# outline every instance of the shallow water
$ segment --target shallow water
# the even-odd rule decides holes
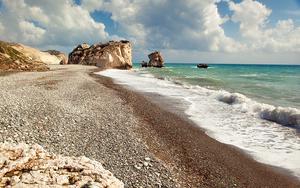
[[[185,84],[196,85],[217,90],[222,89],[231,92],[237,92],[243,94],[260,102],[271,104],[277,106],[300,108],[300,65],[231,65],[213,64],[207,69],[198,69],[194,64],[166,64],[166,66],[162,69],[151,68],[138,70],[148,72],[158,77],[163,77],[163,78],[176,80]]]
[[[130,71],[114,70],[107,70],[98,74],[113,78],[117,83],[126,85],[135,90],[143,92],[155,93],[178,101],[188,105],[184,106],[187,117],[206,130],[208,135],[224,143],[234,145],[242,149],[251,155],[257,160],[264,163],[288,169],[295,175],[300,178],[300,137],[299,128],[300,122],[299,99],[294,90],[283,91],[296,98],[296,102],[292,102],[291,97],[282,98],[281,93],[272,93],[272,89],[277,88],[291,87],[297,90],[299,80],[295,80],[288,85],[283,83],[290,79],[287,75],[298,77],[298,74],[286,74],[290,70],[280,70],[287,76],[280,79],[268,72],[260,70],[260,75],[269,75],[268,77],[251,79],[244,79],[244,77],[257,77],[258,71],[254,73],[250,71],[246,75],[244,70],[235,69],[234,73],[229,74],[229,70],[225,73],[229,68],[225,66],[225,71],[214,71],[224,65],[205,70],[200,70],[187,65],[177,65],[180,67],[174,67],[159,69],[135,69]],[[279,68],[275,67],[277,76],[279,76]],[[193,69],[189,75],[185,69]],[[237,92],[238,87],[242,87],[241,92]],[[223,72],[223,78],[217,73]],[[230,80],[233,80],[234,84],[229,84]],[[276,97],[281,98],[278,101]]]

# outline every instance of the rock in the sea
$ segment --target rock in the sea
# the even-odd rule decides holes
[[[164,65],[164,61],[162,56],[160,52],[159,51],[155,51],[148,55],[149,61],[148,66],[155,67],[163,67]]]
[[[67,64],[68,60],[67,56],[62,52],[55,50],[46,50],[48,51],[44,51],[46,52],[57,57],[60,61],[60,62],[58,63],[62,65]]]
[[[103,68],[112,68],[129,69],[132,67],[132,63],[131,44],[129,41],[122,40],[120,41],[111,41],[107,43],[102,44],[102,43],[95,44],[90,46],[85,43],[77,46],[69,55],[68,64],[73,64],[92,65],[97,66]]]
[[[159,51],[156,51],[152,52],[152,53],[148,55],[149,61],[148,63],[144,61],[142,61],[141,66],[144,67],[156,67],[160,68],[164,66],[164,61],[162,56],[160,52]]]
[[[197,64],[197,67],[200,68],[208,68],[208,65],[206,64]]]
[[[31,187],[68,187],[72,188],[83,187],[116,188],[120,188],[125,187],[123,183],[115,177],[109,171],[105,170],[100,163],[89,159],[85,157],[67,157],[56,155],[51,155],[44,150],[41,146],[37,145],[18,144],[0,143],[0,187],[22,188]]]

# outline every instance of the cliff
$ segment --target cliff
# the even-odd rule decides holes
[[[111,188],[120,188],[125,187],[123,183],[112,175],[109,171],[105,170],[100,163],[89,159],[85,157],[68,157],[53,155],[51,155],[45,151],[42,147],[38,145],[17,144],[0,143],[0,187],[24,188],[29,187],[68,187],[72,188],[79,187],[88,187]]]
[[[69,55],[68,64],[73,64],[92,65],[97,66],[103,68],[108,68],[131,69],[132,65],[131,43],[127,41],[122,41],[111,41],[107,43],[102,44],[102,43],[95,44],[91,46],[85,43],[77,46]]]
[[[67,56],[63,53],[59,51],[55,50],[46,50],[48,51],[43,51],[49,53],[50,55],[54,55],[55,56],[61,61],[58,63],[62,65],[67,64],[68,60]]]
[[[18,50],[19,49],[14,49],[17,44],[7,43],[9,42],[0,41],[0,71],[44,71],[49,70],[49,69],[46,64],[39,59],[34,59]]]
[[[57,57],[46,52],[41,51],[38,49],[18,43],[10,43],[12,48],[13,48],[21,53],[25,56],[29,58],[34,61],[38,61],[42,62],[46,64],[59,64],[61,60]]]

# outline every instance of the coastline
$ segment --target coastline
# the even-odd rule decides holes
[[[51,70],[46,72],[21,72],[0,77],[0,142],[6,142],[19,143],[24,142],[30,144],[37,143],[52,153],[70,156],[84,156],[100,162],[106,169],[110,171],[119,179],[123,181],[126,187],[299,187],[300,183],[297,179],[280,172],[276,172],[272,167],[258,163],[242,152],[231,146],[223,144],[209,137],[199,128],[181,114],[180,109],[170,112],[173,108],[169,108],[166,104],[177,102],[168,100],[156,95],[146,95],[135,92],[113,83],[112,79],[94,74],[98,69],[92,66],[72,65],[51,65]],[[163,108],[157,104],[165,104]]]
[[[250,156],[234,146],[223,144],[211,138],[205,134],[203,130],[185,117],[180,115],[180,110],[170,112],[170,108],[161,106],[167,106],[152,101],[156,100],[163,101],[159,96],[147,96],[142,93],[138,93],[114,83],[111,78],[98,75],[91,75],[97,78],[97,81],[109,88],[115,90],[122,99],[133,108],[134,114],[140,117],[145,122],[139,128],[138,132],[144,140],[152,153],[167,164],[171,170],[173,174],[177,174],[177,179],[181,186],[188,185],[194,187],[200,186],[203,187],[299,187],[300,183],[298,179],[292,175],[286,170],[262,164],[254,160]]]

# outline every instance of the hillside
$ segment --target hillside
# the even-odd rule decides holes
[[[59,64],[62,60],[62,58],[58,57],[47,52],[43,52],[38,49],[33,48],[22,44],[16,43],[11,43],[3,41],[0,41],[0,70],[1,72],[12,71],[45,71],[49,70],[48,64]]]

